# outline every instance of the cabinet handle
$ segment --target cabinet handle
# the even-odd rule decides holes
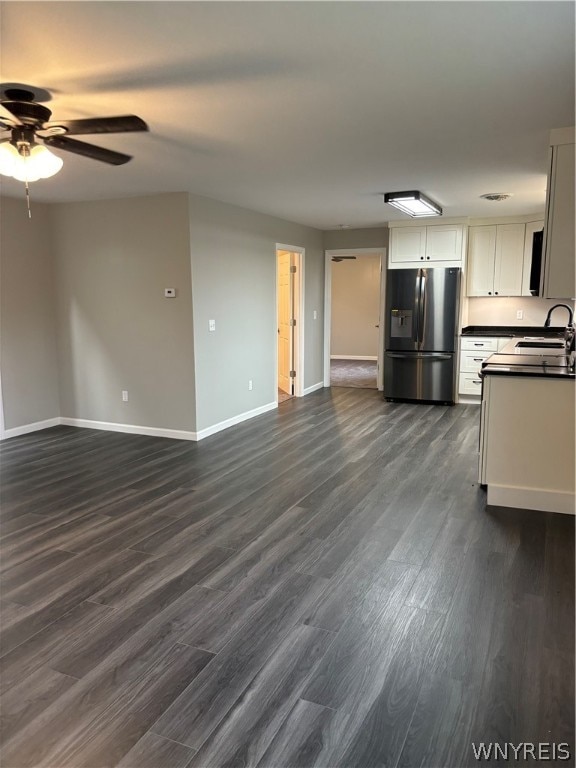
[[[482,361],[486,358],[473,358],[474,362],[484,362]]]
[[[421,260],[424,260],[424,257],[420,257]]]
[[[481,381],[479,380],[472,380],[472,383],[478,385],[482,384],[481,383]]]
[[[429,255],[427,258],[426,256],[427,260],[428,260],[432,259],[431,258]]]
[[[474,343],[474,346],[481,347],[485,346],[484,345],[484,343]]]
[[[498,292],[495,292],[495,295],[498,295]]]
[[[492,292],[488,292],[488,295],[492,295]]]

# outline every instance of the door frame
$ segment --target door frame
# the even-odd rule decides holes
[[[282,243],[276,243],[275,254],[275,326],[276,331],[274,335],[275,343],[274,359],[275,363],[275,372],[274,377],[275,383],[274,398],[277,404],[278,396],[278,341],[277,337],[278,319],[278,250],[284,250],[295,254],[296,270],[294,282],[294,299],[293,303],[296,323],[294,336],[293,355],[293,362],[296,373],[294,380],[294,397],[300,397],[304,395],[304,345],[305,341],[304,326],[305,248]]]
[[[332,274],[331,259],[335,256],[347,256],[378,255],[380,259],[380,289],[378,345],[377,360],[377,389],[383,392],[383,379],[385,302],[387,255],[387,248],[381,247],[379,248],[366,248],[332,249],[325,251],[325,279],[324,302],[324,387],[330,387],[330,364],[332,285]]]

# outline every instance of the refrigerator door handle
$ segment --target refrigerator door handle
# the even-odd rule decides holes
[[[415,281],[414,306],[414,319],[413,340],[418,344],[420,340],[420,306],[421,284],[421,270],[418,268]]]
[[[421,270],[420,287],[419,317],[418,322],[419,342],[423,344],[425,332],[425,319],[426,287],[427,279],[425,270]]]
[[[450,354],[436,353],[405,353],[387,352],[386,356],[390,358],[399,359],[407,359],[411,360],[416,359],[445,360],[449,360],[454,356]]]

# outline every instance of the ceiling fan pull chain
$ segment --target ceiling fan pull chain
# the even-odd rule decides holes
[[[28,213],[28,218],[31,219],[31,215],[30,198],[28,181],[25,181],[25,188],[27,205]]]

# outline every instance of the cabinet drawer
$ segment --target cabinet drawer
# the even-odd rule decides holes
[[[482,388],[482,381],[478,375],[473,373],[460,373],[459,378],[459,394],[472,395],[480,396]]]
[[[496,352],[498,348],[498,338],[463,337],[461,339],[461,350],[483,350]]]
[[[491,350],[485,351],[487,352],[463,351],[462,350],[460,362],[460,372],[469,372],[477,374],[481,367],[483,361],[493,354]]]

